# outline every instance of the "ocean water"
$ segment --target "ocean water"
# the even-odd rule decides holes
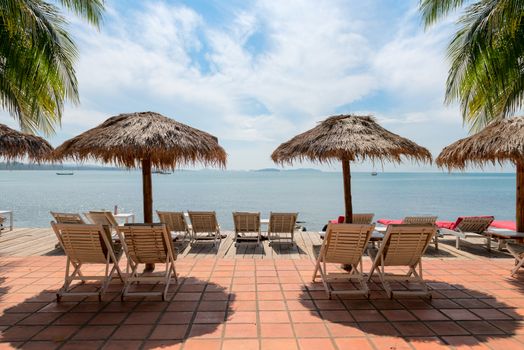
[[[232,229],[232,211],[260,211],[263,218],[267,218],[270,211],[296,211],[308,230],[319,230],[328,219],[336,217],[344,211],[341,173],[302,171],[263,172],[238,171],[178,171],[169,175],[153,175],[154,210],[213,210],[217,212],[219,222],[224,229]],[[514,220],[515,210],[515,175],[502,173],[380,173],[376,177],[366,173],[353,173],[352,182],[354,212],[374,212],[377,218],[401,218],[407,215],[437,214],[440,220],[453,220],[460,215],[492,215],[501,220]],[[16,227],[47,227],[51,219],[49,211],[78,212],[100,209],[111,209],[118,204],[120,211],[137,213],[137,223],[142,217],[141,173],[137,171],[75,171],[74,176],[57,176],[55,171],[0,171],[0,210],[12,208]]]

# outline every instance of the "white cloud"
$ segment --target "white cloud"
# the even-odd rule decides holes
[[[416,134],[422,130],[444,130],[450,126],[460,127],[460,118],[456,108],[447,108],[442,105],[447,66],[445,59],[445,45],[450,36],[448,23],[424,33],[416,12],[417,1],[413,0],[411,8],[395,17],[375,14],[381,2],[292,0],[286,1],[259,0],[227,13],[226,19],[218,24],[190,7],[167,1],[136,3],[139,8],[109,8],[101,33],[74,20],[73,30],[81,50],[81,58],[77,69],[82,103],[81,107],[67,108],[63,122],[63,134],[68,135],[96,125],[106,118],[117,113],[142,110],[154,110],[214,134],[231,147],[228,151],[230,168],[263,167],[270,166],[269,154],[279,143],[312,126],[323,117],[338,112],[341,105],[351,109],[353,102],[363,101],[377,93],[387,94],[389,99],[380,106],[370,103],[360,108],[375,114],[383,125],[408,137],[415,135],[424,141],[426,137]],[[435,150],[453,140],[444,137],[434,145]]]

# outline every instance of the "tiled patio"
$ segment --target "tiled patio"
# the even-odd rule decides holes
[[[373,293],[370,300],[361,298],[328,300],[320,283],[310,283],[314,261],[307,259],[199,259],[183,258],[178,261],[179,285],[173,286],[170,302],[163,302],[156,298],[143,298],[121,302],[119,296],[120,284],[114,284],[102,303],[92,298],[75,300],[67,296],[59,305],[54,302],[54,292],[62,283],[65,260],[64,256],[0,257],[0,301],[2,333],[0,348],[49,349],[154,349],[268,349],[272,350],[285,349],[319,350],[330,349],[517,349],[524,348],[524,274],[519,278],[510,278],[508,272],[513,262],[509,259],[446,259],[426,258],[424,262],[425,276],[433,290],[433,300],[413,299],[388,300],[378,284],[372,284]],[[155,287],[143,284],[142,290]]]

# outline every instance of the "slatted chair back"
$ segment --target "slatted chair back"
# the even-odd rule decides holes
[[[127,257],[137,264],[146,264],[165,263],[171,254],[175,258],[175,251],[169,233],[165,224],[125,224],[127,225],[117,227],[117,231],[123,244]]]
[[[204,212],[188,211],[192,227],[193,232],[194,234],[201,233],[216,233],[219,227],[216,216],[216,212]]]
[[[400,224],[394,224],[388,226],[386,233],[378,253],[379,257],[383,253],[383,262],[384,266],[414,266],[419,261],[426,250],[431,240],[436,233],[436,226],[429,224],[422,225]]]
[[[366,248],[375,226],[373,225],[347,224],[329,224],[326,233],[320,253],[322,261],[328,263],[337,263],[351,265],[355,265],[359,263]]]
[[[294,233],[298,213],[277,213],[271,212],[269,221],[268,230],[269,233]]]
[[[50,212],[50,213],[55,220],[55,222],[62,224],[85,224],[84,220],[79,213],[72,213],[54,212]]]
[[[436,220],[437,220],[437,216],[407,216],[402,220],[402,224],[418,224],[416,225],[423,224],[435,224]]]
[[[110,227],[114,228],[118,226],[118,224],[116,220],[111,211],[90,211],[87,213],[85,213],[86,217],[94,224],[99,224]]]
[[[255,213],[243,212],[233,212],[233,216],[235,231],[236,234],[242,233],[246,233],[259,232],[260,230],[260,212]]]
[[[464,217],[458,224],[455,229],[464,232],[469,232],[481,234],[489,228],[494,219],[493,217]]]
[[[188,226],[183,212],[156,211],[161,223],[165,224],[168,230],[172,232],[188,232]]]
[[[369,225],[372,223],[374,215],[374,213],[355,213],[357,214],[353,214],[352,217],[353,219],[352,224]]]
[[[87,263],[99,263],[103,264],[107,263],[107,255],[108,249],[112,249],[111,241],[108,238],[102,226],[93,224],[63,224],[52,222],[50,223],[65,253],[73,262],[82,264]]]

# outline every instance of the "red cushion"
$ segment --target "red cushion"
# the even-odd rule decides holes
[[[450,229],[453,230],[457,227],[464,218],[489,218],[493,219],[495,217],[491,216],[470,216],[466,217],[458,217],[456,221],[451,227]]]
[[[397,224],[401,224],[402,222],[402,220],[398,220],[384,219],[380,219],[376,222],[384,225]]]
[[[456,222],[450,221],[437,221],[436,224],[438,228],[452,229],[452,228],[455,223]]]
[[[516,223],[513,221],[506,221],[496,220],[498,221],[493,221],[491,224],[492,227],[498,228],[511,230],[516,231]]]

